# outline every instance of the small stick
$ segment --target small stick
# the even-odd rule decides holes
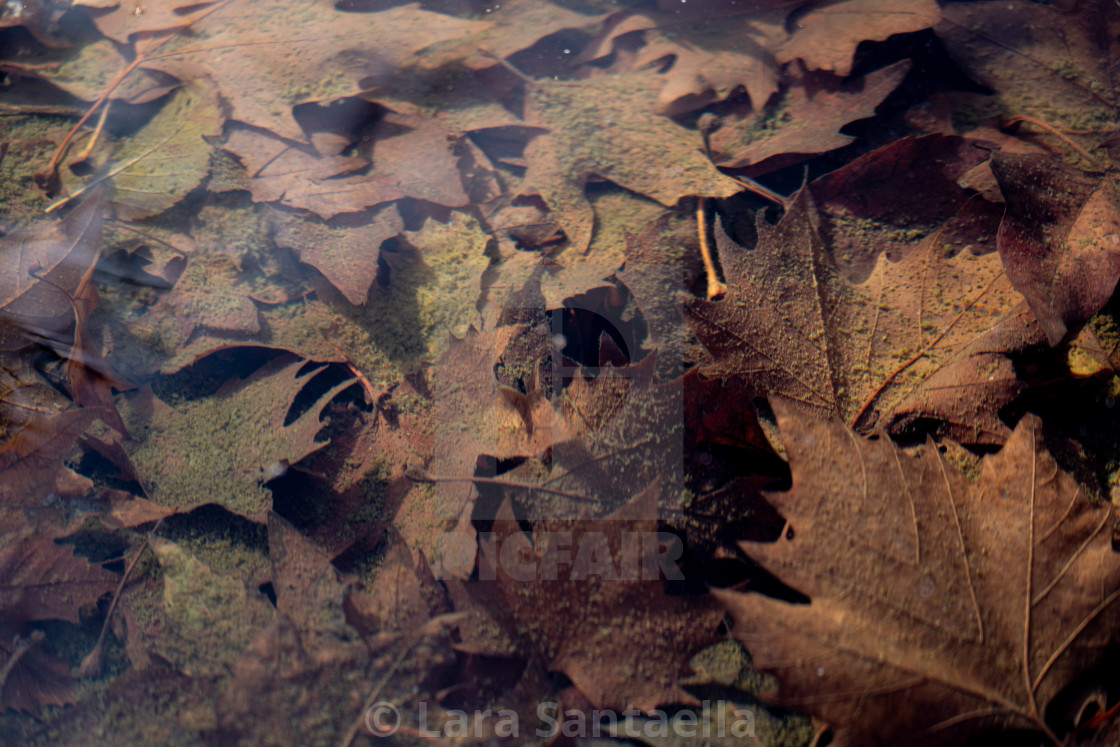
[[[108,100],[102,108],[100,117],[97,125],[88,144],[77,156],[77,161],[83,161],[89,158],[103,130],[111,105],[112,101]]]
[[[707,300],[711,301],[723,298],[727,292],[727,286],[719,279],[713,259],[707,236],[707,223],[706,204],[707,198],[701,196],[698,200],[697,214],[697,223],[701,254],[707,278]]]
[[[1004,126],[1008,128],[1019,123],[1025,123],[1034,125],[1043,129],[1061,140],[1091,164],[1101,171],[1107,171],[1107,167],[1096,158],[1063,133],[1048,123],[1026,115],[1016,115],[1004,121]]]
[[[451,482],[468,482],[474,484],[492,485],[502,487],[538,492],[567,498],[576,501],[588,503],[596,503],[593,499],[574,493],[523,482],[493,478],[444,476],[432,475],[416,470],[406,470],[406,477],[414,482],[428,483]]]
[[[748,191],[762,197],[787,210],[789,209],[789,199],[750,179],[733,177],[729,175],[725,175]]]
[[[104,643],[108,629],[126,583],[142,555],[149,545],[151,538],[158,529],[163,520],[162,516],[145,537],[141,545],[126,569],[115,591],[95,646],[83,660],[79,668],[79,674],[83,677],[90,677],[99,675],[103,665],[103,651]]]
[[[45,639],[45,634],[40,630],[34,630],[28,638],[24,639],[17,637],[15,641],[15,647],[8,660],[0,671],[0,691],[2,691],[11,674],[20,660],[32,648],[37,645]]]

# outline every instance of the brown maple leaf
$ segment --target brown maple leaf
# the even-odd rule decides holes
[[[1061,471],[1043,447],[1041,422],[1026,416],[999,454],[985,458],[979,480],[970,483],[929,444],[910,455],[886,439],[864,441],[840,424],[820,422],[789,402],[773,401],[793,472],[792,489],[767,496],[788,521],[784,537],[774,544],[742,543],[743,550],[764,567],[812,600],[806,605],[728,591],[715,592],[734,617],[734,635],[752,651],[755,667],[777,674],[780,685],[769,697],[776,703],[808,711],[835,726],[837,744],[945,744],[986,727],[1023,728],[1039,732],[1055,744],[1062,740],[1046,717],[1046,705],[1100,656],[1114,635],[1120,596],[1120,556],[1111,547],[1112,511],[1092,504],[1072,478]]]
[[[995,253],[978,256],[969,251],[953,252],[952,225],[929,236],[897,263],[880,254],[868,279],[855,283],[841,272],[814,227],[814,211],[805,188],[793,197],[791,208],[776,227],[758,220],[758,244],[752,251],[737,246],[722,231],[716,236],[730,291],[723,301],[689,300],[685,307],[694,329],[714,360],[703,367],[709,375],[741,375],[759,391],[780,393],[816,409],[821,416],[837,415],[861,433],[880,427],[890,430],[905,428],[917,418],[941,419],[959,440],[972,443],[1001,443],[1008,433],[996,413],[1023,389],[1008,353],[1039,342],[1040,333],[1020,295],[1012,288]]]

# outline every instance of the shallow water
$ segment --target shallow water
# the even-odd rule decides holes
[[[1113,3],[737,2],[733,0],[333,2],[246,0],[3,4],[0,14],[0,505],[0,735],[6,744],[290,744],[710,744],[1097,743],[1114,739],[1112,655],[1120,567],[1110,535],[1119,461],[1115,422],[1120,215],[1113,166],[1117,16]]]

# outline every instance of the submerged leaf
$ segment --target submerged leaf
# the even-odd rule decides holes
[[[173,206],[200,184],[207,174],[212,146],[204,139],[220,133],[223,119],[215,90],[205,79],[197,78],[177,91],[154,118],[133,137],[128,139],[114,154],[112,167],[113,203],[118,219],[135,220],[159,214]]]
[[[97,260],[101,247],[102,216],[104,201],[102,191],[96,190],[60,222],[44,218],[21,230],[0,238],[0,349],[17,349],[36,337],[57,338],[75,322],[72,298],[82,279]]]
[[[742,376],[761,391],[779,393],[816,409],[821,416],[837,415],[860,432],[900,429],[917,416],[945,420],[957,438],[968,443],[1000,443],[1008,433],[997,412],[1021,390],[1009,352],[1038,343],[1040,334],[1019,294],[1012,287],[996,254],[952,253],[951,226],[928,237],[899,262],[879,255],[869,279],[856,283],[839,270],[814,227],[815,210],[803,188],[777,227],[758,221],[759,243],[752,251],[737,246],[721,231],[717,237],[730,291],[721,302],[689,301],[685,308],[699,338],[715,359],[704,367],[709,374]]]
[[[887,440],[863,440],[841,425],[816,420],[791,403],[773,401],[793,472],[792,489],[767,496],[789,523],[778,543],[743,542],[741,548],[763,567],[812,600],[799,605],[755,594],[715,592],[735,619],[733,633],[752,652],[756,668],[776,673],[780,684],[769,700],[809,712],[835,726],[837,745],[955,744],[984,727],[1027,728],[1060,742],[1043,717],[1049,701],[1102,656],[1120,613],[1120,555],[1111,548],[1112,510],[1091,504],[1071,476],[1062,472],[1044,448],[1040,420],[1025,417],[1000,453],[985,459],[980,480],[971,484],[929,444],[912,457]]]
[[[151,499],[162,505],[184,508],[216,502],[231,511],[253,519],[263,519],[271,501],[269,492],[263,485],[279,465],[293,464],[326,444],[314,442],[316,434],[323,426],[319,419],[325,405],[353,381],[348,379],[323,394],[307,409],[291,422],[285,422],[292,402],[309,380],[304,360],[281,356],[243,382],[237,381],[214,396],[175,409],[153,396],[150,387],[128,397],[122,414],[136,440],[125,444]]]
[[[421,10],[416,3],[372,13],[350,13],[339,10],[333,0],[254,0],[250,2],[232,2],[190,27],[193,34],[175,39],[160,49],[161,57],[146,63],[144,67],[161,70],[183,79],[195,78],[201,70],[214,80],[223,98],[229,102],[235,119],[302,142],[306,136],[291,111],[296,104],[355,95],[367,87],[366,79],[387,77],[417,50],[487,28],[489,24]],[[196,50],[176,57],[166,53]]]
[[[1111,177],[1102,177],[1072,169],[1043,156],[995,153],[991,163],[1008,207],[998,233],[999,252],[1013,284],[1026,298],[1053,346],[1096,314],[1109,301],[1120,277],[1120,195]]]
[[[525,150],[529,165],[526,191],[537,191],[556,215],[574,248],[585,252],[590,243],[596,219],[584,190],[589,179],[597,176],[651,198],[668,207],[674,207],[682,198],[697,195],[725,198],[739,191],[738,185],[715,168],[702,151],[700,133],[683,128],[666,118],[650,113],[661,82],[655,74],[633,74],[573,82],[538,81],[529,86],[526,118],[530,124],[548,130],[534,137]]]

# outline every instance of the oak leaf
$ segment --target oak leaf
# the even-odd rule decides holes
[[[901,82],[909,70],[910,62],[904,60],[870,73],[858,80],[846,80],[829,73],[791,70],[786,76],[792,81],[778,96],[751,108],[744,114],[729,117],[711,137],[712,157],[721,167],[732,168],[750,167],[748,173],[766,173],[803,160],[807,156],[840,148],[854,141],[854,137],[840,132],[845,125],[874,115],[875,109]]]
[[[795,11],[791,19],[794,30],[791,36],[776,52],[777,62],[784,63],[797,59],[803,60],[809,69],[830,71],[840,76],[850,75],[857,46],[864,41],[883,41],[894,35],[919,31],[936,25],[941,19],[940,7],[934,0],[837,0],[833,2],[813,4],[804,12]]]
[[[657,113],[672,116],[694,110],[725,99],[740,87],[744,88],[752,105],[759,110],[778,89],[780,68],[773,51],[788,37],[783,25],[788,9],[760,9],[756,5],[748,11],[737,9],[729,13],[716,12],[697,18],[681,19],[674,13],[632,15],[618,21],[603,34],[611,41],[616,54],[634,43],[631,39],[639,37],[642,43],[625,66],[634,70],[653,67],[661,70],[663,84],[654,109]],[[608,52],[604,40],[583,53],[580,58],[595,58]]]
[[[489,24],[426,11],[413,4],[372,13],[342,13],[331,0],[255,0],[251,2],[231,2],[191,26],[191,36],[176,38],[160,48],[160,57],[146,62],[143,67],[160,70],[184,80],[205,72],[216,83],[223,98],[232,106],[232,118],[300,142],[306,139],[291,110],[297,104],[352,96],[369,87],[366,81],[389,77],[410,55],[433,44],[460,37],[488,28]]]
[[[389,205],[378,210],[369,220],[358,226],[330,225],[285,214],[277,214],[275,222],[277,229],[275,239],[277,246],[294,250],[302,261],[318,269],[346,298],[352,304],[359,306],[365,303],[378,271],[378,260],[382,243],[400,233],[405,226],[396,205]]]
[[[404,196],[395,178],[381,174],[362,174],[370,166],[367,160],[359,157],[317,153],[313,147],[291,142],[270,133],[240,128],[233,130],[223,148],[238,157],[247,171],[247,186],[255,202],[277,202],[288,207],[311,211],[325,220],[340,214],[359,212],[369,207],[396,200]]]
[[[263,519],[272,499],[263,484],[276,468],[297,462],[323,446],[314,439],[323,425],[319,419],[329,400],[354,382],[347,379],[321,395],[305,410],[295,411],[292,420],[286,420],[293,401],[320,367],[283,354],[243,381],[234,378],[215,395],[174,408],[159,400],[148,387],[130,395],[123,401],[122,414],[135,440],[125,445],[153,502],[182,509],[214,502],[251,519]]]
[[[696,195],[726,197],[739,191],[738,185],[717,170],[702,152],[700,135],[650,112],[660,86],[659,76],[648,74],[630,74],[579,81],[538,81],[528,85],[526,108],[527,123],[547,131],[534,136],[524,152],[529,162],[526,191],[537,191],[556,215],[574,248],[585,252],[590,242],[596,218],[584,190],[589,178],[596,176],[653,199],[668,207],[674,207],[681,198]]]
[[[1062,740],[1045,717],[1048,702],[1097,661],[1112,639],[1120,607],[1120,556],[1111,547],[1112,510],[1092,504],[1071,476],[1061,471],[1044,448],[1041,423],[1035,416],[1024,417],[1000,453],[986,458],[979,479],[970,483],[930,443],[911,455],[887,440],[863,440],[840,424],[819,421],[791,402],[773,401],[794,478],[791,490],[767,496],[788,522],[783,538],[772,544],[744,542],[741,548],[764,568],[812,600],[806,605],[729,591],[714,592],[734,616],[733,634],[753,653],[755,667],[776,674],[780,684],[769,700],[811,713],[836,728],[835,744],[948,744],[984,728],[1026,728],[1056,743]]]

